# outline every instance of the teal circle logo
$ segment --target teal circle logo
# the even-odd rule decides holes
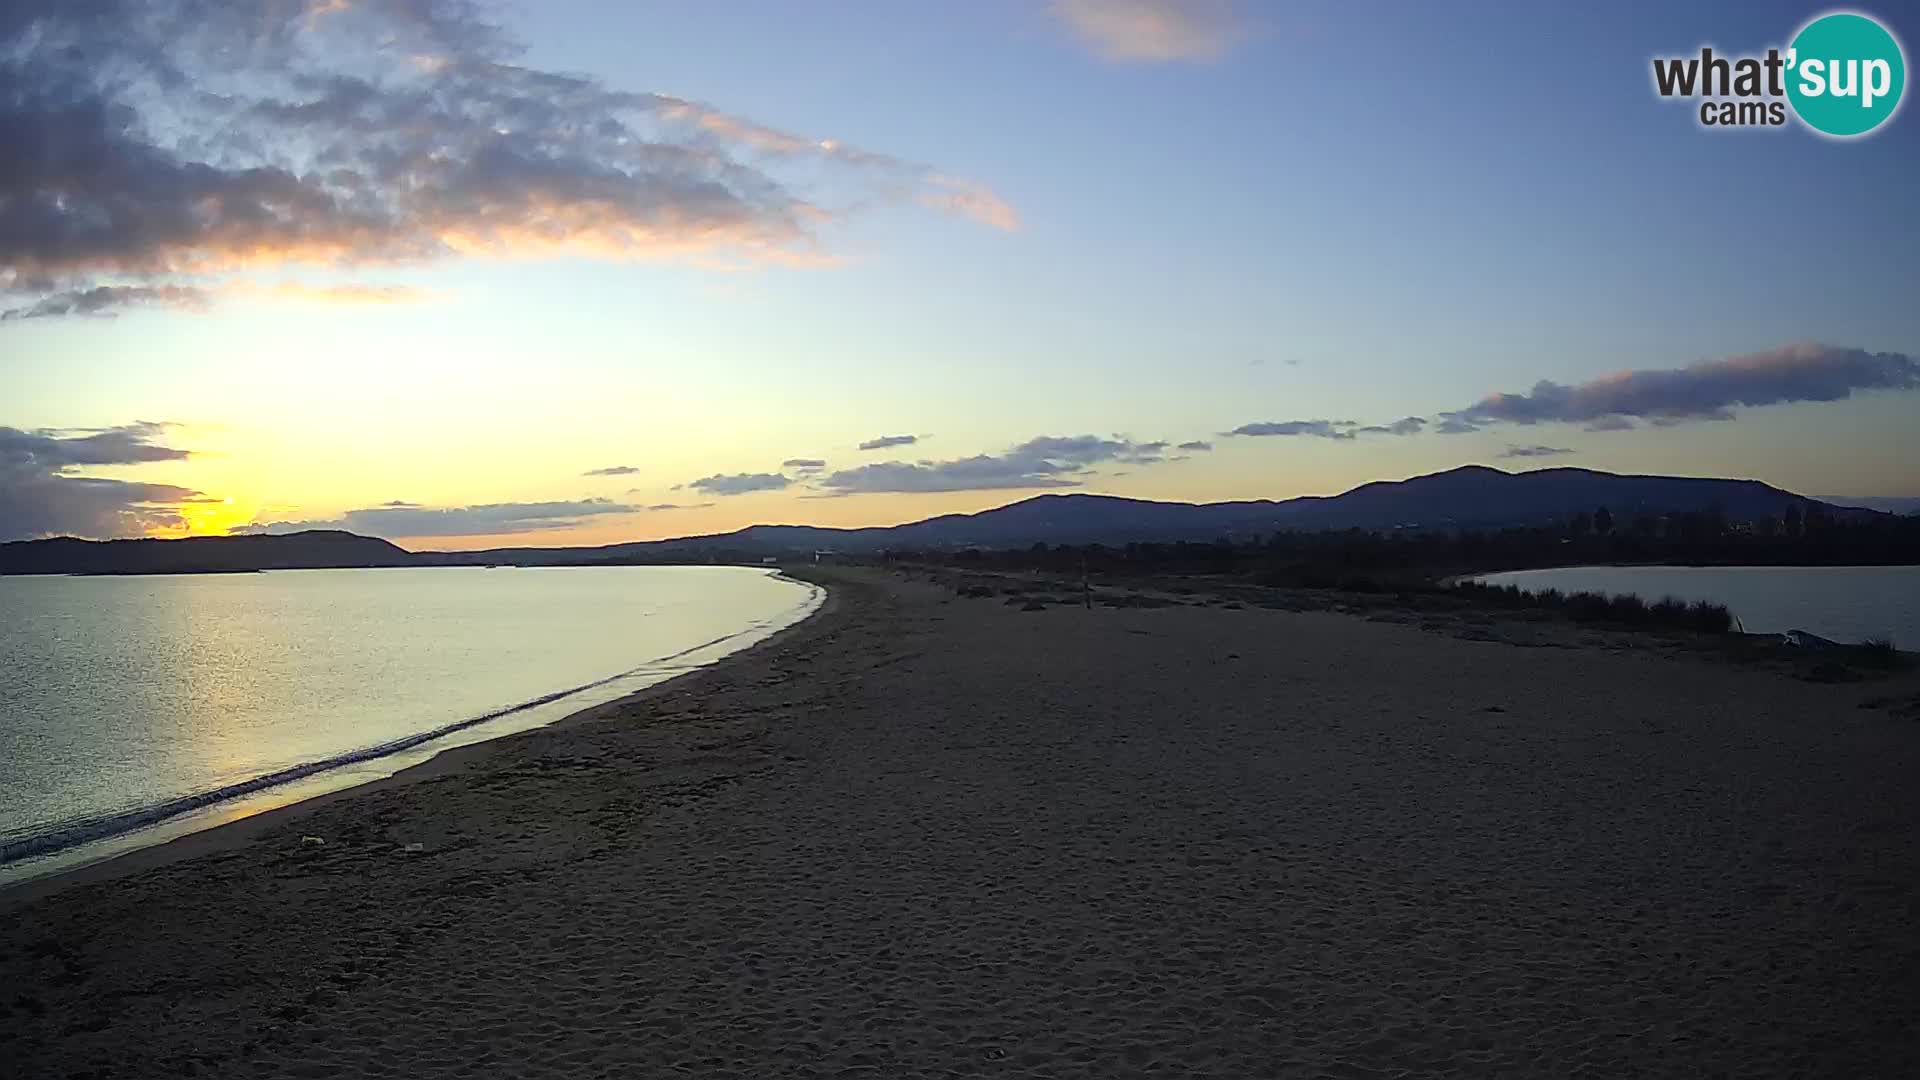
[[[1901,102],[1905,80],[1905,58],[1899,42],[1876,20],[1856,13],[1844,12],[1825,15],[1807,24],[1791,42],[1787,59],[1789,101],[1801,120],[1820,133],[1843,138],[1867,134],[1892,117]]]

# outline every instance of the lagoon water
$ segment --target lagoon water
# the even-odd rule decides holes
[[[1920,650],[1920,566],[1862,567],[1761,567],[1587,566],[1490,574],[1476,579],[1491,584],[1514,585],[1527,590],[1595,591],[1610,594],[1633,594],[1652,602],[1671,595],[1688,601],[1707,600],[1728,606],[1748,633],[1781,633],[1797,629],[1845,643],[1887,638],[1904,650]]]
[[[528,728],[650,685],[756,642],[812,612],[823,596],[817,588],[756,569],[719,567],[333,569],[187,577],[0,577],[0,882],[79,864],[303,797],[382,776],[453,746]]]

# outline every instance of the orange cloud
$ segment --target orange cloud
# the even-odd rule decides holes
[[[1056,0],[1052,10],[1080,38],[1106,59],[1125,62],[1157,62],[1209,60],[1219,58],[1240,38],[1243,29],[1233,0]]]
[[[432,295],[428,290],[407,286],[354,283],[323,285],[286,281],[275,284],[269,291],[273,297],[283,300],[341,305],[380,305],[413,303],[423,301]]]
[[[84,17],[55,6],[34,23],[38,40],[20,80],[36,92],[9,108],[8,123],[37,150],[0,177],[0,290],[32,296],[25,306],[107,284],[197,288],[192,280],[280,267],[389,265],[463,256],[636,258],[821,266],[824,231],[868,206],[913,202],[1003,229],[1017,227],[1018,213],[988,187],[877,152],[768,127],[685,99],[617,90],[591,79],[520,66],[515,45],[471,5],[329,0],[266,7],[202,5],[190,0],[95,0]],[[321,300],[396,303],[402,295],[341,289]],[[220,130],[217,153],[176,133]]]
[[[986,187],[975,182],[936,174],[928,178],[931,188],[921,196],[921,202],[925,205],[959,215],[1004,231],[1017,231],[1021,226],[1020,216],[1012,206]]]

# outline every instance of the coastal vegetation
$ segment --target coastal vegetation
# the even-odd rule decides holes
[[[1790,566],[1910,564],[1920,560],[1920,519],[1877,515],[1837,519],[1811,504],[1766,521],[1730,522],[1714,511],[1627,516],[1603,506],[1550,525],[1488,529],[1277,531],[1268,535],[1206,542],[1060,545],[1034,544],[1020,549],[892,552],[885,559],[977,572],[1035,575],[1061,582],[1103,582],[1126,588],[1166,582],[1232,592],[1250,589],[1291,596],[1293,604],[1373,610],[1397,609],[1430,612],[1477,610],[1619,630],[1727,637],[1743,629],[1727,607],[1713,602],[1481,584],[1470,578],[1493,571],[1583,565],[1765,565]],[[1848,663],[1866,669],[1897,666],[1902,654],[1884,643],[1842,647]]]

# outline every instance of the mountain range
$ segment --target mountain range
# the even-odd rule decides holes
[[[688,561],[710,557],[759,557],[827,550],[856,554],[892,549],[1004,548],[1051,544],[1205,541],[1224,536],[1242,539],[1273,532],[1345,529],[1450,529],[1550,523],[1605,506],[1622,526],[1638,515],[1715,510],[1733,522],[1774,516],[1817,501],[1753,480],[1624,475],[1574,468],[1556,468],[1514,473],[1482,466],[1468,466],[1403,480],[1371,482],[1336,496],[1191,504],[1088,494],[1044,494],[978,513],[946,515],[890,527],[843,529],[796,525],[755,525],[729,533],[594,547],[506,548],[464,552],[408,552],[386,541],[328,530],[278,536],[98,541],[61,538],[0,544],[0,574],[209,572],[310,567],[498,564],[543,565],[607,561]],[[1876,510],[1820,504],[1835,519],[1875,517]]]

